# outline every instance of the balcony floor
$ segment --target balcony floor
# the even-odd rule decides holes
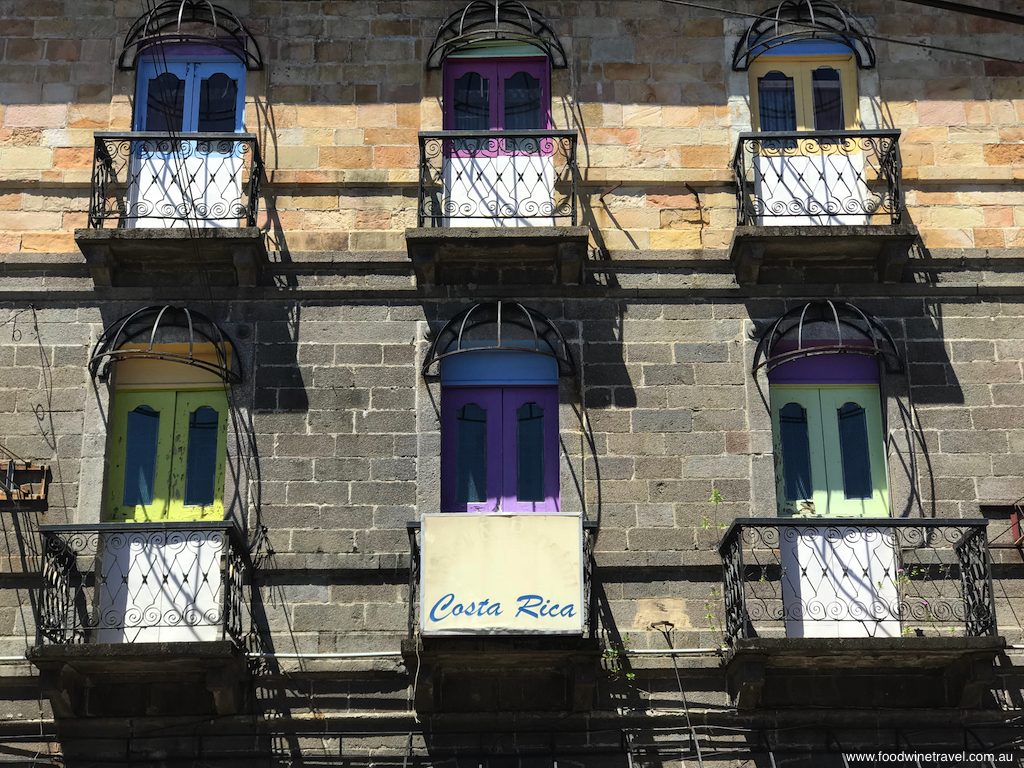
[[[581,226],[545,226],[541,227],[427,227],[406,229],[406,239],[408,251],[420,286],[460,284],[532,284],[579,285],[582,281],[589,235],[589,228]]]
[[[774,226],[737,226],[729,249],[738,282],[742,285],[765,283],[831,283],[900,282],[913,244],[919,235],[912,224],[892,225]]]
[[[899,638],[745,638],[737,640],[724,657],[730,692],[739,709],[785,706],[950,706],[977,707],[983,705],[983,695],[993,680],[992,661],[1007,647],[1004,637],[903,637]]]
[[[258,227],[192,228],[140,228],[80,229],[75,231],[75,239],[84,256],[97,287],[133,287],[182,286],[183,281],[197,280],[205,274],[205,284],[221,286],[255,286],[267,255],[263,233]]]
[[[415,704],[418,712],[464,711],[467,702],[472,702],[472,711],[511,711],[536,710],[585,712],[592,708],[597,678],[604,648],[598,639],[575,636],[416,637],[402,641],[402,650],[407,668],[419,670]]]
[[[28,651],[27,657],[40,671],[41,685],[51,701],[56,715],[65,717],[116,716],[123,710],[143,705],[147,710],[179,714],[229,714],[237,712],[243,699],[240,685],[248,676],[246,658],[232,641],[134,643],[113,644],[99,643],[35,646]]]

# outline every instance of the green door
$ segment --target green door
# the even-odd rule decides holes
[[[842,386],[779,385],[771,387],[772,422],[776,462],[777,499],[780,516],[886,517],[890,514],[879,391],[875,385]]]

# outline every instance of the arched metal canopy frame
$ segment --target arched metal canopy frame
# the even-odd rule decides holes
[[[854,53],[859,67],[863,69],[874,68],[876,61],[875,52],[867,33],[859,21],[830,0],[782,0],[776,7],[767,9],[753,22],[740,39],[734,51],[732,66],[734,71],[747,71],[751,63],[762,54],[789,43],[810,40],[820,40],[842,44]]]
[[[214,322],[204,314],[183,306],[146,306],[124,316],[107,327],[99,337],[88,363],[89,374],[98,382],[108,381],[113,363],[130,359],[157,359],[189,365],[213,374],[229,385],[242,382],[242,372],[233,340]],[[159,346],[168,340],[162,338],[162,330],[178,329],[187,331],[187,353],[183,354],[166,351]],[[218,354],[215,362],[195,356],[196,343],[212,343]],[[128,344],[137,344],[141,342],[146,344],[145,348],[124,348]]]
[[[803,358],[825,355],[846,354],[874,356],[888,373],[897,374],[905,372],[905,363],[890,333],[878,319],[847,301],[816,300],[789,310],[768,326],[759,337],[752,364],[752,374],[756,375],[761,368],[769,372],[781,365]],[[824,344],[818,339],[808,337],[806,332],[813,326],[827,326],[834,334],[835,338]],[[776,350],[779,342],[796,343],[792,349]]]
[[[155,47],[171,44],[200,44],[219,48],[237,57],[251,71],[263,69],[263,59],[258,43],[238,17],[224,6],[214,4],[209,0],[165,0],[152,8],[132,24],[125,38],[123,49],[118,59],[118,68],[124,70],[134,69],[141,55]],[[183,29],[183,25],[199,24],[205,28],[204,32]]]
[[[455,53],[492,41],[500,40],[533,45],[550,60],[552,68],[561,69],[567,67],[567,56],[558,36],[540,13],[519,0],[472,0],[463,9],[448,16],[441,24],[426,58],[426,69],[439,69],[448,57]]]
[[[524,352],[549,356],[556,360],[560,377],[575,377],[577,369],[571,353],[563,335],[547,316],[516,301],[480,302],[460,312],[447,322],[434,339],[424,360],[421,371],[425,379],[434,380],[440,377],[440,362],[455,355],[486,351]],[[469,335],[488,325],[494,326],[494,334],[487,337],[494,342],[485,345],[467,344]],[[511,327],[528,331],[526,339],[520,334],[511,339],[503,330]],[[529,345],[531,335],[533,346]]]

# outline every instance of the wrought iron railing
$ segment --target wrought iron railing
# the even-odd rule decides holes
[[[423,132],[419,134],[419,170],[418,227],[474,226],[535,226],[577,223],[577,133],[573,131],[541,130],[453,131]]]
[[[97,132],[95,138],[91,196],[88,221],[89,228],[118,227],[122,228],[226,227],[255,226],[263,165],[255,134],[231,133]]]
[[[732,164],[737,186],[737,221],[739,225],[774,225],[899,224],[903,216],[902,163],[899,147],[900,130],[864,130],[858,131],[740,133]]]
[[[728,642],[751,637],[896,637],[905,636],[976,637],[997,635],[994,599],[985,520],[745,518],[736,520],[724,536],[719,548],[724,568],[725,637]]]
[[[248,550],[235,526],[227,521],[167,523],[106,523],[90,525],[40,525],[43,542],[43,581],[37,625],[40,643],[58,644],[163,642],[229,639],[240,645],[250,620],[249,580],[251,571]]]
[[[597,632],[597,612],[593,588],[594,572],[594,544],[598,527],[596,523],[591,521],[583,521],[583,570],[584,632],[587,637],[593,639]],[[419,595],[420,571],[422,564],[420,541],[420,521],[409,521],[407,526],[410,548],[409,585],[409,598],[407,622],[408,637],[412,639],[418,634],[420,623],[420,602]]]

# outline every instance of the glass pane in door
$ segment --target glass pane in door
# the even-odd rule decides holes
[[[519,501],[544,501],[544,411],[538,404],[531,402],[523,405],[517,409],[517,497]]]
[[[811,480],[811,463],[808,433],[807,411],[797,403],[790,402],[781,408],[779,416],[780,430],[780,440],[784,481],[785,495],[787,501],[798,501],[812,498],[813,490]]]
[[[508,130],[520,130],[539,129],[544,127],[542,119],[542,90],[540,80],[526,72],[519,71],[504,79],[504,100],[503,127]]]
[[[490,81],[477,72],[468,72],[454,81],[453,127],[456,130],[487,130],[490,126]]]
[[[184,504],[188,506],[207,506],[213,504],[215,491],[215,481],[217,470],[217,451],[219,415],[212,407],[203,406],[189,414]]]
[[[773,71],[766,74],[758,80],[758,95],[760,130],[766,132],[796,131],[797,127],[795,91],[793,79],[778,71]]]
[[[812,71],[812,87],[814,118],[814,130],[843,130],[845,127],[842,92],[840,74],[836,69],[823,67]]]
[[[218,73],[200,81],[199,98],[198,132],[235,132],[238,126],[237,116],[238,82],[224,73]]]
[[[868,499],[873,495],[866,414],[864,408],[854,402],[846,402],[837,411],[839,439],[843,476],[844,492],[847,499]]]
[[[462,407],[457,415],[456,478],[456,501],[461,504],[468,503],[479,503],[487,501],[487,412],[476,404],[471,403]]]
[[[141,405],[128,413],[126,422],[125,463],[123,497],[122,502],[125,507],[146,506],[153,504],[154,494],[160,421],[160,413],[147,405]]]
[[[145,113],[145,124],[141,130],[156,132],[179,132],[183,130],[183,124],[185,93],[185,81],[171,72],[165,72],[148,80]]]

